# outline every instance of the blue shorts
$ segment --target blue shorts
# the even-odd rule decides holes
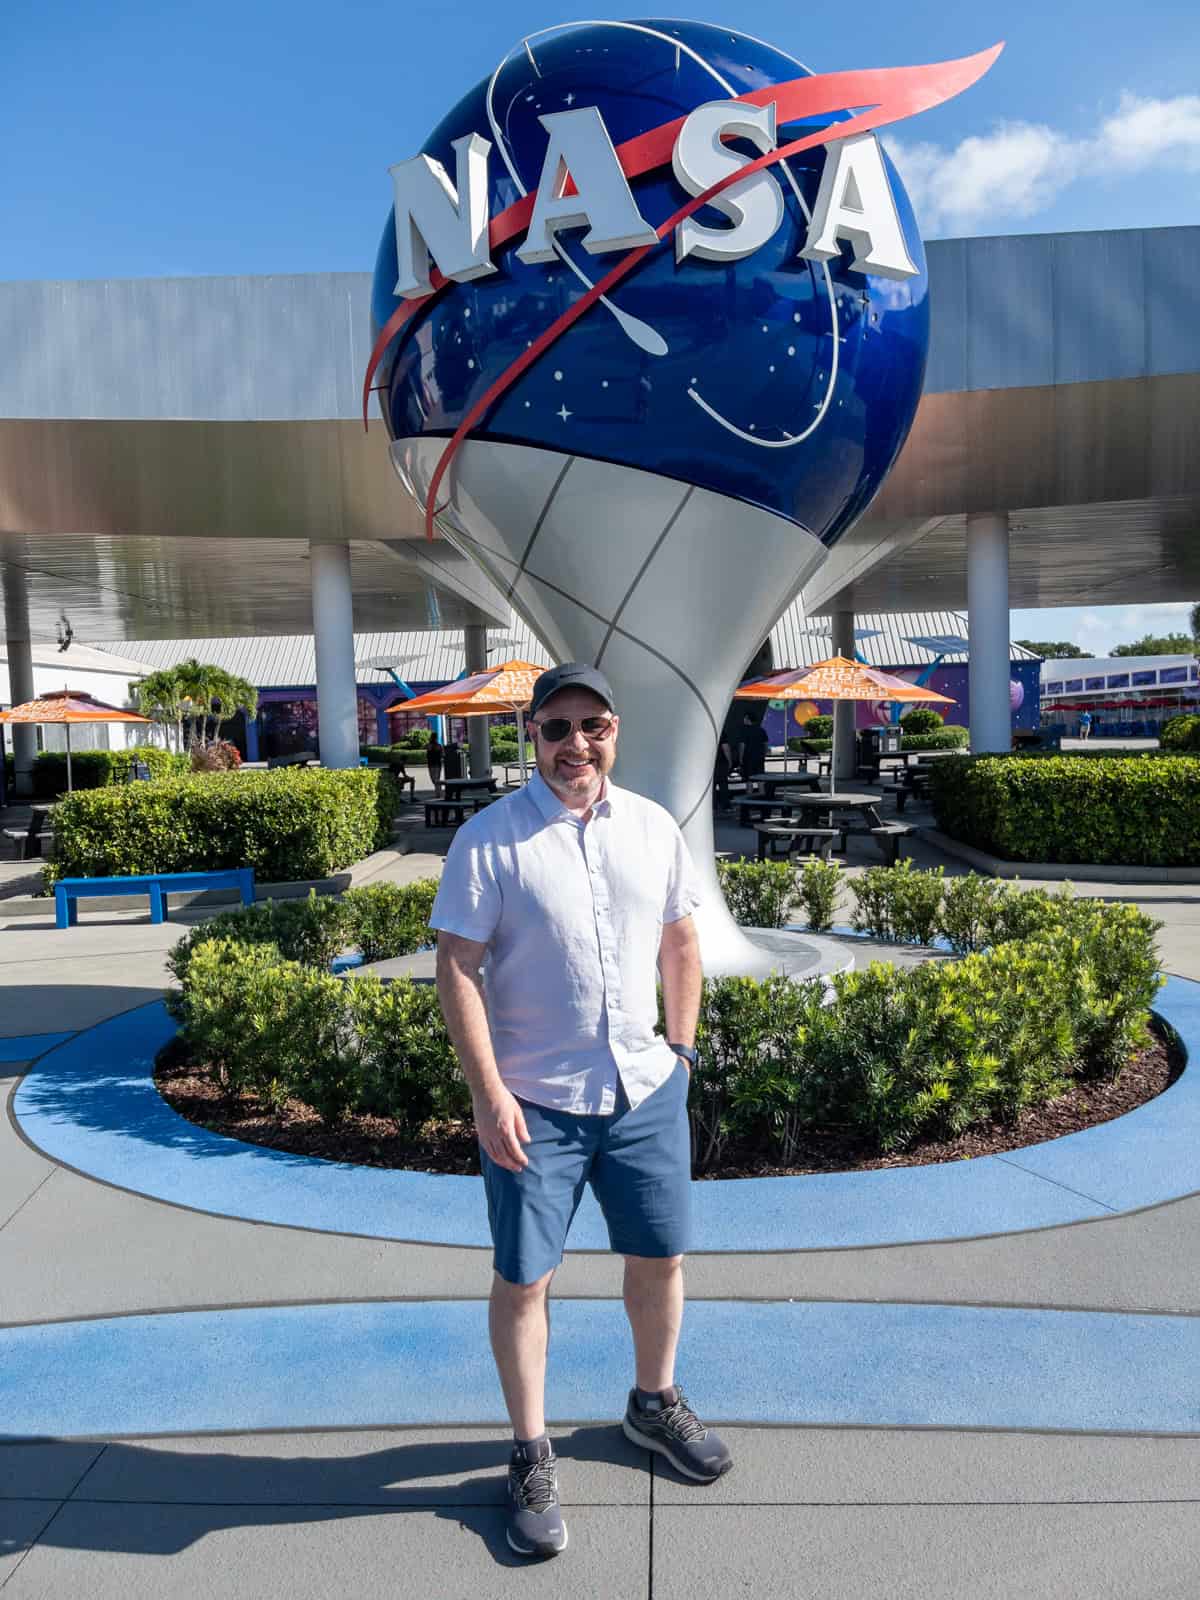
[[[685,1253],[688,1245],[691,1179],[686,1067],[678,1062],[672,1075],[633,1110],[619,1086],[616,1108],[610,1115],[576,1115],[520,1100],[531,1142],[522,1146],[529,1165],[516,1173],[499,1166],[480,1150],[497,1274],[513,1284],[531,1284],[560,1264],[569,1227],[589,1181],[606,1220],[612,1250],[623,1255],[663,1258]]]

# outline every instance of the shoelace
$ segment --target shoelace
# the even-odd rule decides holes
[[[514,1465],[512,1471],[518,1500],[522,1509],[528,1509],[541,1513],[553,1505],[556,1497],[555,1458],[551,1456],[536,1460],[524,1469]]]
[[[657,1413],[657,1419],[670,1431],[682,1440],[690,1442],[706,1438],[707,1430],[687,1404],[684,1396],[681,1391],[678,1400]]]

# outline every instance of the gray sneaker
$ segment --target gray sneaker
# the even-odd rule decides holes
[[[567,1530],[561,1515],[556,1476],[557,1460],[549,1440],[541,1440],[528,1447],[514,1446],[508,1472],[508,1516],[506,1535],[509,1546],[518,1554],[544,1557],[556,1555],[566,1548],[568,1540]]]
[[[733,1460],[728,1449],[715,1431],[705,1427],[688,1405],[681,1389],[675,1386],[645,1408],[639,1404],[636,1389],[630,1391],[627,1410],[622,1424],[625,1435],[634,1443],[664,1456],[682,1474],[697,1481],[712,1482],[732,1468]]]

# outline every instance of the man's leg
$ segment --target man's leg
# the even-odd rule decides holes
[[[513,1284],[494,1272],[489,1308],[489,1330],[492,1349],[515,1436],[522,1441],[536,1439],[545,1432],[544,1407],[545,1378],[549,1332],[548,1289],[554,1274],[551,1270],[531,1284]]]
[[[655,1258],[626,1255],[624,1276],[624,1302],[633,1337],[637,1385],[642,1390],[656,1393],[673,1386],[675,1357],[682,1319],[684,1302],[682,1256]]]

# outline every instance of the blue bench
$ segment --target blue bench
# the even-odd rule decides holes
[[[254,901],[254,871],[248,868],[149,874],[122,877],[62,879],[55,886],[56,928],[63,929],[77,925],[78,899],[135,894],[149,894],[151,922],[157,924],[168,920],[167,893],[177,891],[237,887],[244,905],[252,905]]]

